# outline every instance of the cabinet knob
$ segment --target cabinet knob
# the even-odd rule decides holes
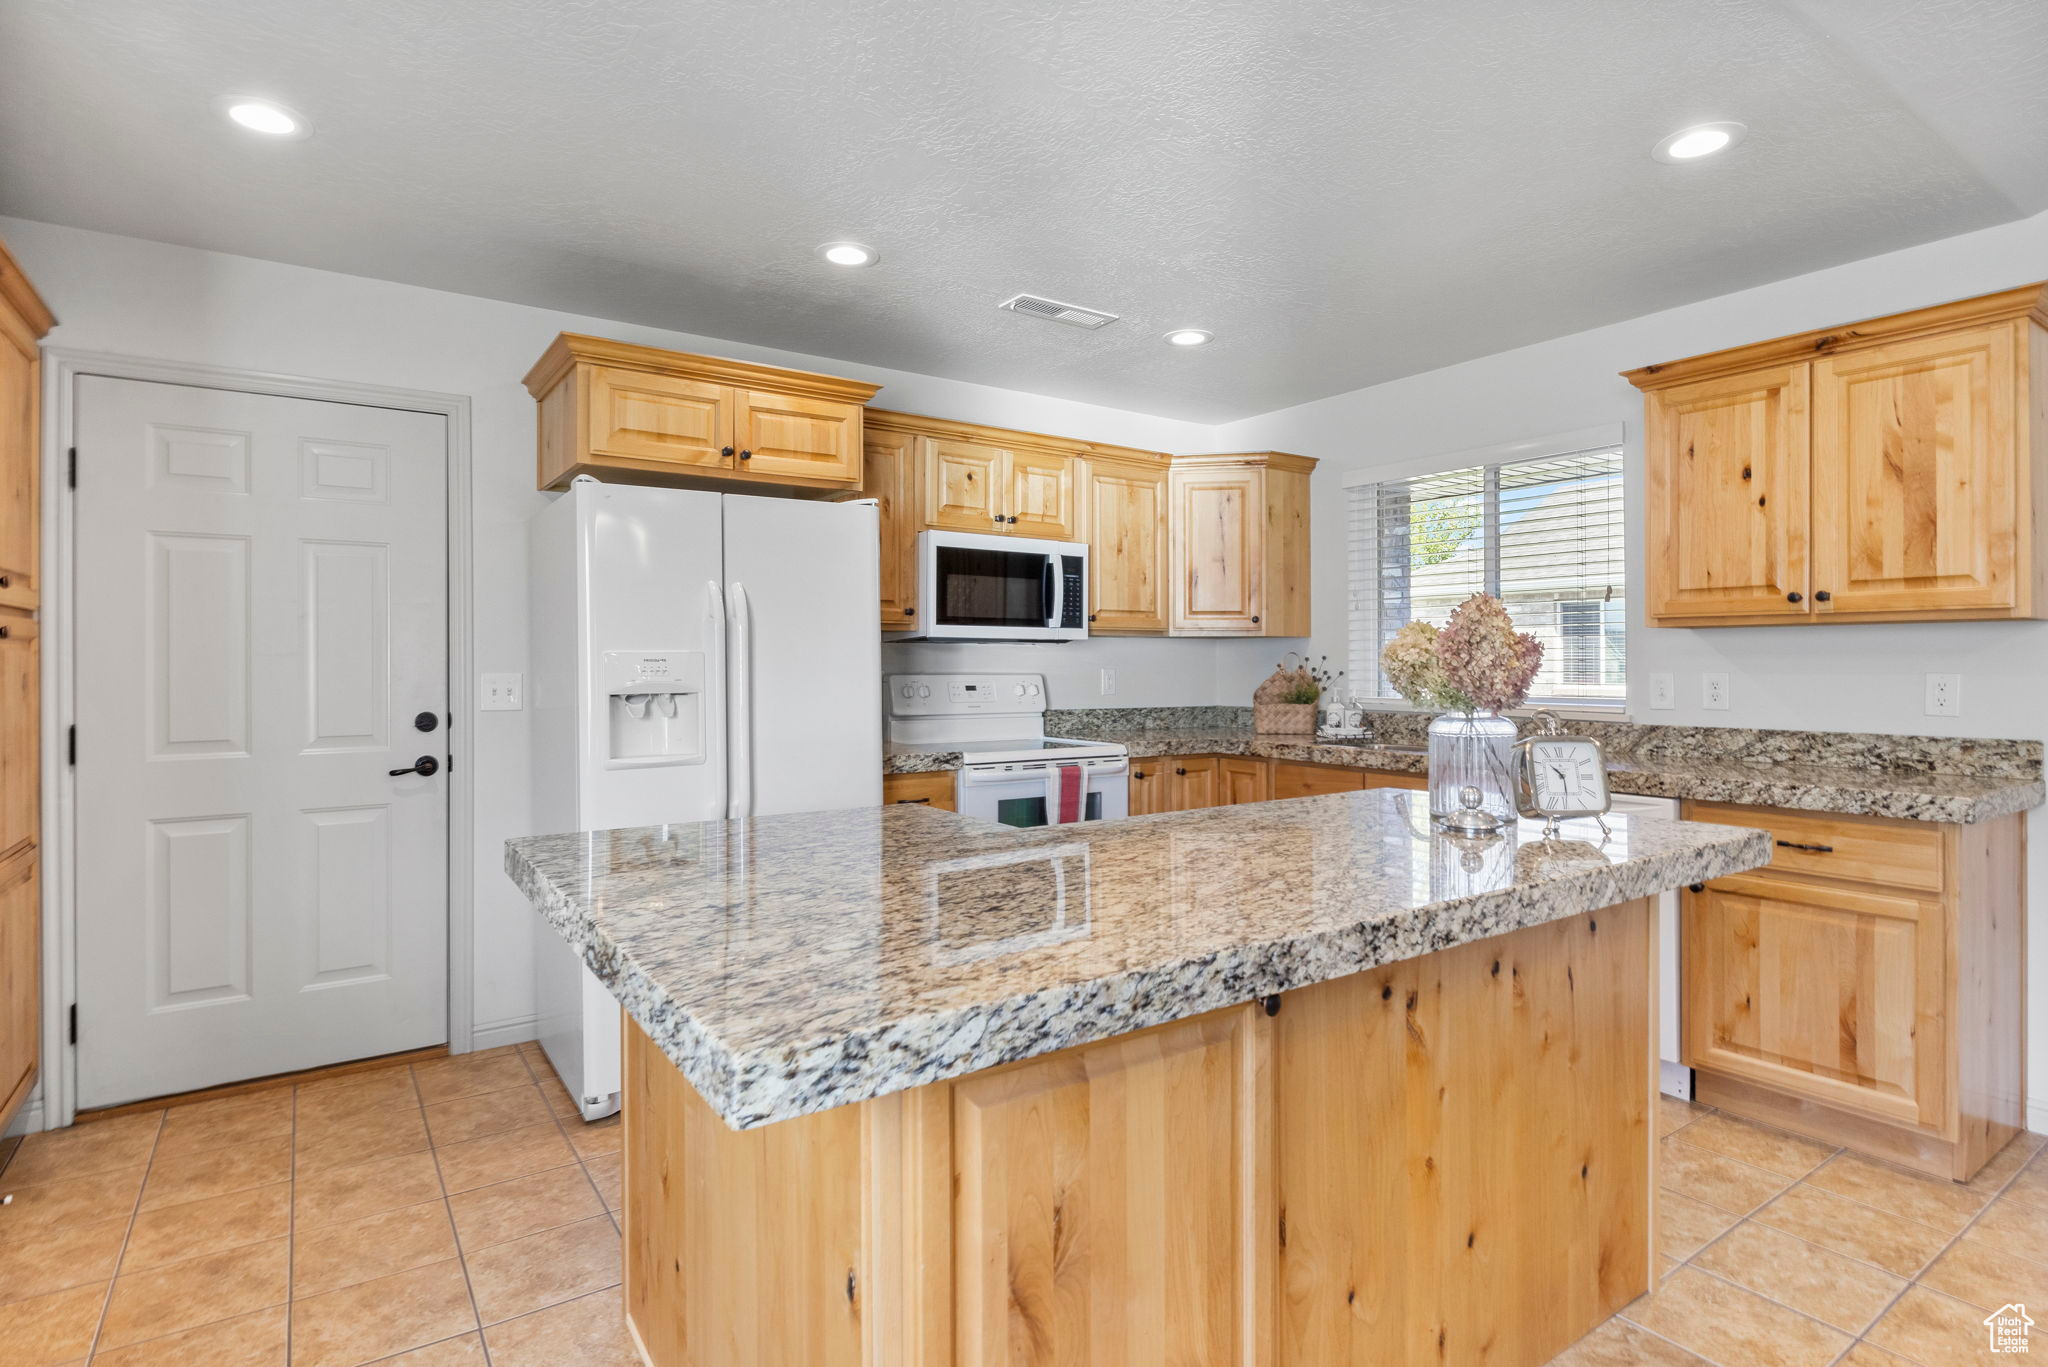
[[[1261,619],[1257,614],[1251,617],[1251,623],[1256,624],[1260,623]]]
[[[750,460],[752,454],[750,450],[742,450],[738,454],[738,458],[742,461]]]
[[[914,607],[908,607],[904,609],[904,616],[907,618],[914,617],[916,610]]]
[[[1831,601],[1831,595],[1830,591],[1825,590],[1815,591],[1814,598],[1815,602],[1826,602]]]
[[[1093,613],[1090,613],[1088,619],[1091,623],[1095,622],[1097,619],[1097,615]]]
[[[10,577],[5,575],[0,575],[0,590],[10,586]]]
[[[1786,596],[1788,602],[1796,604],[1802,601],[1803,595],[1797,591],[1790,591]]]
[[[1688,885],[1688,890],[1696,894],[1704,891],[1704,884],[1696,882]]]
[[[9,628],[3,625],[0,625],[0,639],[6,639],[9,634]]]
[[[729,445],[721,448],[721,456],[729,458],[735,454],[735,448]]]
[[[1187,772],[1184,767],[1176,767],[1175,771],[1176,775],[1180,775],[1184,776]]]

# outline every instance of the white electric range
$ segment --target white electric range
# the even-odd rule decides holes
[[[1049,737],[1043,732],[1047,700],[1043,676],[1016,674],[905,674],[884,677],[885,738],[896,751],[959,751],[963,757],[956,778],[956,808],[964,814],[1015,826],[1028,827],[1127,817],[1129,764],[1126,746],[1116,742]]]

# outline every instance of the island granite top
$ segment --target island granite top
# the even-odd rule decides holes
[[[1606,839],[1592,821],[1568,822],[1562,839],[1543,843],[1529,822],[1512,837],[1473,841],[1430,833],[1422,794],[1379,790],[1026,831],[907,805],[508,840],[505,867],[524,893],[730,1126],[752,1128],[1218,1009],[1766,864],[1771,843],[1761,830],[1613,816]]]

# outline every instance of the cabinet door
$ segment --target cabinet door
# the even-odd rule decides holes
[[[1272,795],[1272,765],[1264,759],[1223,757],[1216,760],[1217,786],[1219,805],[1234,805],[1268,800]]]
[[[1163,633],[1167,627],[1167,476],[1164,468],[1092,462],[1087,467],[1086,519],[1090,554],[1090,631],[1094,633]]]
[[[1650,392],[1646,401],[1646,463],[1648,612],[1652,619],[1803,618],[1809,613],[1808,520],[1808,365],[1801,364]]]
[[[1930,612],[2013,608],[2020,587],[2015,564],[2021,523],[2017,492],[2018,446],[2015,432],[2016,324],[2007,323],[1819,359],[1813,365],[1813,579],[1817,612]]]
[[[864,439],[863,494],[878,501],[880,556],[880,618],[883,629],[906,629],[914,623],[917,607],[916,538],[917,530],[915,438],[900,432],[870,432]]]
[[[1944,939],[1941,903],[1756,875],[1719,879],[1683,901],[1685,1063],[1907,1124],[1937,1125],[1944,1109],[1943,1041]]]
[[[974,443],[931,438],[925,439],[921,461],[925,473],[924,527],[994,534],[1003,527],[998,521],[1001,495],[1000,483],[1007,452],[999,448]]]
[[[1078,540],[1079,526],[1076,462],[1070,457],[1055,453],[1019,450],[1010,452],[1004,470],[1004,492],[998,511],[1005,515],[1004,529],[1011,534],[1057,540]]]
[[[39,803],[39,623],[25,613],[0,608],[0,858],[37,843]]]
[[[36,608],[39,565],[39,454],[35,440],[38,369],[36,348],[0,327],[0,604],[30,609]]]
[[[862,472],[862,409],[859,405],[738,389],[735,437],[737,469],[754,475],[784,480],[794,478],[852,485],[860,480]]]
[[[926,805],[949,811],[956,810],[957,781],[954,772],[931,773],[889,774],[883,778],[883,800],[885,804],[907,804]]]
[[[1266,1121],[1272,1070],[1260,1065],[1271,1025],[1258,1007],[1249,1005],[967,1078],[952,1087],[954,1353],[948,1360],[962,1367],[1122,1367],[1132,1364],[1238,1364],[1268,1360],[1261,1349],[1270,1332],[1270,1247],[1275,1222]]]
[[[728,387],[637,371],[595,366],[589,368],[588,442],[593,458],[611,457],[658,467],[733,468],[735,391]]]
[[[4,1128],[26,1096],[38,1063],[40,980],[39,945],[38,850],[29,847],[0,862],[0,1128]]]
[[[1170,810],[1181,811],[1212,807],[1221,804],[1217,757],[1180,757],[1169,761],[1172,772],[1172,804]]]
[[[1134,759],[1130,762],[1129,781],[1129,814],[1133,816],[1149,815],[1172,810],[1172,771],[1175,761],[1168,759]]]
[[[1273,765],[1272,797],[1284,799],[1361,791],[1366,785],[1365,771],[1336,767],[1280,762]]]
[[[1263,551],[1262,470],[1194,470],[1172,474],[1174,587],[1172,624],[1174,631],[1199,634],[1256,634],[1259,630],[1259,575]]]

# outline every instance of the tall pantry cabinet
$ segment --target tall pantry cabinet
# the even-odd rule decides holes
[[[38,425],[41,338],[53,324],[53,317],[0,243],[0,1130],[13,1119],[34,1085],[37,1073],[40,965],[39,942],[39,523],[40,519]]]

